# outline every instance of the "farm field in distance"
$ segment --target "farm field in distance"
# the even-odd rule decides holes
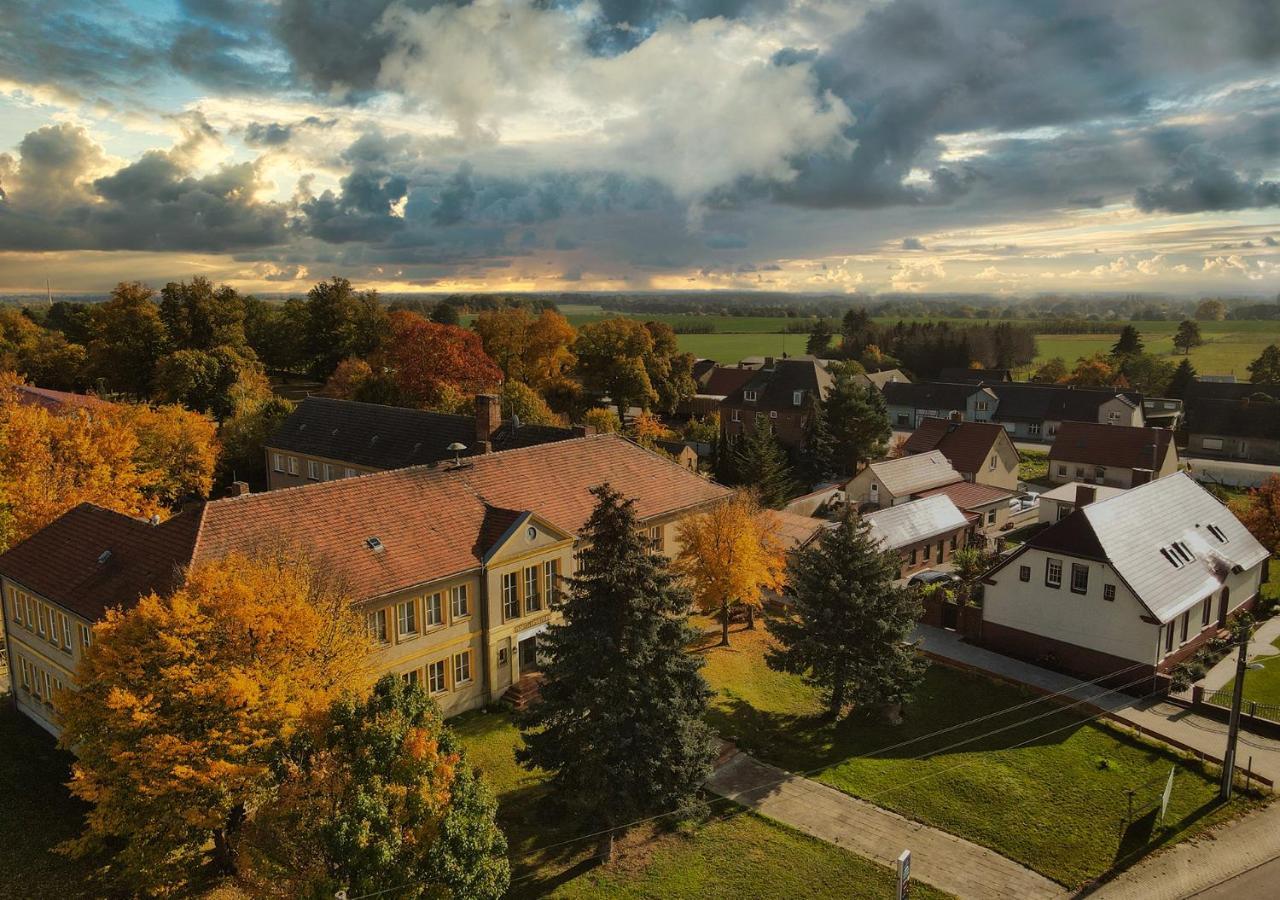
[[[637,318],[662,321],[675,326],[686,323],[711,323],[714,332],[678,334],[680,347],[696,356],[714,359],[728,365],[748,356],[802,355],[807,337],[804,333],[786,333],[784,329],[805,319],[784,317],[704,315],[691,314],[633,315]],[[1246,368],[1268,344],[1280,342],[1280,320],[1226,320],[1199,323],[1206,344],[1191,351],[1190,360],[1200,374],[1234,374],[1240,380],[1248,379]],[[1037,364],[1059,355],[1070,365],[1078,358],[1109,350],[1118,336],[1113,333],[1085,334],[1048,334],[1037,334]],[[1164,354],[1176,362],[1182,356],[1173,352],[1172,337],[1179,323],[1172,321],[1115,322],[1109,325],[1133,324],[1138,328],[1149,351]],[[576,326],[616,315],[594,304],[561,304],[560,310]],[[1044,320],[1024,319],[995,320],[931,317],[926,321],[945,321],[956,324],[1008,321],[1013,324],[1044,324]],[[902,317],[876,317],[879,324],[892,324]],[[473,317],[467,316],[463,322],[468,324]]]

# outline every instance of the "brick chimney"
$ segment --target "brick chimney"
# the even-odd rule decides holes
[[[248,483],[243,481],[233,481],[229,486],[227,490],[227,497],[240,497],[250,494],[250,487]]]
[[[571,429],[574,437],[583,437],[592,435],[596,433],[596,429],[595,426],[583,424],[574,424]]]
[[[486,444],[492,446],[493,437],[501,426],[501,410],[499,397],[494,394],[477,394],[475,398],[475,416],[477,453],[488,452],[481,448]]]
[[[1096,499],[1096,487],[1079,484],[1081,485],[1077,485],[1075,504],[1077,508],[1092,504]]]
[[[1152,470],[1140,468],[1134,468],[1132,478],[1131,487],[1136,487],[1149,482],[1153,479],[1153,474]]]
[[[765,356],[764,361],[763,370],[773,370],[775,367],[775,358],[771,356]]]

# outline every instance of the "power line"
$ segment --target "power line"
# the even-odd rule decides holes
[[[1145,664],[1135,664],[1055,692],[1037,696],[1021,703],[883,747],[847,757],[842,763],[881,754],[1015,712],[1125,674],[1139,668],[1145,668]],[[1118,688],[1110,688],[1099,693],[975,736],[910,758],[908,761],[917,761],[1052,715],[1085,703],[1090,703],[1106,695],[1119,692],[1147,680],[1148,676],[1144,676]],[[601,837],[611,832],[621,831],[681,813],[683,809],[674,809],[536,848],[541,852]],[[787,772],[785,778],[756,786],[755,790],[776,786],[793,777],[805,777],[829,769],[829,764],[799,772]],[[419,883],[415,881],[366,894],[345,897],[345,900],[364,900],[407,888]],[[1077,720],[1049,733],[1086,723],[1109,713],[1105,710],[1082,720]],[[889,789],[893,790],[944,774],[957,766]],[[708,801],[707,806],[722,802],[737,802],[728,797],[721,796]],[[510,880],[513,884],[529,879],[538,873],[532,873]],[[726,821],[739,813],[733,813],[721,819]],[[1156,691],[1141,699],[1146,699],[1160,693]],[[1048,735],[1041,735],[1028,740],[1035,740]],[[1015,749],[1023,744],[1018,744],[1006,749]],[[878,796],[889,791],[883,791],[871,796]]]

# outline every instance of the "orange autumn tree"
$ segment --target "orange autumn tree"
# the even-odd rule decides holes
[[[722,645],[729,645],[729,624],[732,608],[740,604],[747,609],[749,627],[754,627],[754,612],[763,606],[763,591],[779,589],[784,584],[785,554],[772,519],[767,516],[754,496],[744,491],[704,513],[684,519],[678,528],[681,551],[673,565],[689,582],[696,605],[706,614],[718,614],[722,628]]]
[[[65,691],[54,700],[63,724],[62,745],[77,752],[70,786],[74,794],[91,805],[82,835],[61,848],[72,855],[101,850],[115,851],[111,870],[132,894],[176,891],[211,860],[224,871],[230,870],[232,839],[247,816],[269,798],[272,778],[269,764],[276,740],[287,739],[308,716],[322,712],[345,691],[364,689],[370,681],[368,636],[340,583],[302,555],[281,549],[248,556],[237,554],[193,568],[170,596],[145,595],[129,610],[112,609],[98,625],[77,670],[78,691]]]
[[[178,404],[154,406],[123,404],[113,408],[122,423],[133,431],[138,445],[134,456],[144,495],[168,508],[174,508],[186,500],[207,498],[212,490],[214,473],[219,460],[218,426],[209,415],[191,411]]]
[[[390,335],[374,365],[375,370],[381,366],[387,368],[406,402],[424,408],[437,407],[443,396],[451,391],[467,395],[493,389],[502,381],[502,372],[485,351],[480,339],[476,334],[456,326],[437,324],[411,312],[400,310],[390,315]]]
[[[147,481],[135,463],[140,444],[133,430],[116,417],[80,409],[58,416],[41,407],[28,405],[20,401],[17,387],[23,382],[11,373],[0,373],[0,551],[21,541],[80,503],[89,502],[133,516],[146,516],[163,511],[163,504],[146,494]]]
[[[1233,499],[1229,505],[1232,511],[1256,539],[1272,554],[1280,553],[1280,476],[1274,475],[1268,478],[1259,486],[1251,490],[1245,497]]]

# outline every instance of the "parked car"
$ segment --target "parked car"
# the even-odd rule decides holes
[[[908,580],[908,586],[920,586],[938,583],[956,583],[961,579],[953,573],[934,570],[925,570],[915,574]]]

